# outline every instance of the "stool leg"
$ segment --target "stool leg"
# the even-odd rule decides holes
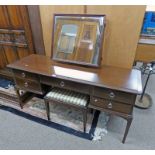
[[[124,135],[122,142],[123,143],[125,143],[126,138],[131,124],[132,122],[132,118],[128,118],[127,121],[126,129]]]
[[[47,118],[50,122],[50,110],[49,103],[46,99],[45,101],[46,110],[47,116]]]
[[[87,110],[84,110],[83,113],[83,124],[84,134],[86,132],[86,128],[87,120]]]

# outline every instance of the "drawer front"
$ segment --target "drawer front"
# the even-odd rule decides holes
[[[13,72],[15,76],[15,77],[19,78],[32,80],[37,82],[39,79],[37,75],[32,73],[27,72],[18,70],[13,70]]]
[[[133,94],[122,92],[109,89],[97,87],[94,87],[93,90],[93,96],[99,97],[102,98],[109,99],[115,101],[126,103],[133,104],[135,103],[135,95]]]
[[[133,106],[129,104],[122,103],[109,100],[101,99],[96,97],[92,97],[90,103],[92,105],[100,108],[107,109],[113,111],[119,112],[121,113],[130,114],[132,111]]]
[[[41,78],[40,76],[40,79],[41,83],[42,83],[53,86],[53,87],[57,87],[71,90],[87,94],[90,94],[90,89],[88,85],[78,83],[70,81],[58,79],[55,78],[42,76]]]
[[[40,94],[42,94],[42,90],[40,84],[36,82],[28,80],[25,80],[20,78],[16,78],[16,83],[17,87],[18,87],[22,89],[32,92]]]

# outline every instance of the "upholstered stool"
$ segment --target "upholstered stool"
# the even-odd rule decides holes
[[[46,106],[47,117],[49,121],[50,119],[50,111],[49,102],[55,103],[58,104],[62,104],[66,106],[68,106],[81,110],[83,114],[83,123],[84,133],[86,130],[87,114],[87,108],[88,110],[87,106],[89,99],[90,98],[86,95],[76,92],[72,91],[59,88],[53,88],[44,98]]]

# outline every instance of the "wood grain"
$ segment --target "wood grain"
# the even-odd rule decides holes
[[[8,63],[12,63],[16,61],[17,59],[18,61],[18,55],[16,51],[14,51],[16,50],[11,47],[7,46],[4,47],[6,58],[7,56]]]
[[[0,28],[4,28],[2,29],[6,28],[9,28],[9,21],[7,17],[7,8],[5,6],[1,6],[0,9]]]
[[[5,54],[4,48],[1,46],[0,47],[0,69],[4,68],[7,64],[8,62],[7,58]]]
[[[0,66],[2,69],[5,68],[8,63],[11,63],[32,53],[34,53],[33,41],[31,32],[31,28],[30,26],[28,13],[27,6],[7,5],[3,5],[5,6],[0,6],[0,47],[1,45],[0,54]],[[8,75],[10,74],[9,72]]]
[[[18,6],[7,6],[8,16],[11,24],[11,28],[14,29],[22,29],[23,27],[23,21],[22,20],[20,11]]]
[[[40,13],[39,6],[37,5],[29,5],[27,6],[28,10],[28,11],[30,22],[31,27],[33,36],[34,44],[35,48],[35,52],[38,54],[46,55],[45,54],[45,49],[43,39],[43,35],[41,23]]]
[[[17,50],[19,58],[20,59],[29,55],[29,53],[27,49],[28,48],[17,48]]]
[[[23,24],[23,27],[25,31],[25,35],[27,39],[28,46],[29,52],[30,54],[35,53],[34,50],[34,44],[32,36],[32,32],[29,19],[28,10],[26,6],[20,6],[19,8],[19,12],[20,12]]]
[[[139,61],[146,62],[154,61],[155,59],[155,45],[143,44],[138,44],[136,52],[135,61]]]
[[[87,13],[100,14],[106,14],[107,26],[106,24],[105,41],[103,46],[103,50],[102,57],[103,57],[102,64],[121,67],[127,68],[131,68],[135,57],[136,49],[139,38],[139,36],[143,19],[145,10],[146,7],[141,5],[142,6],[87,6]]]

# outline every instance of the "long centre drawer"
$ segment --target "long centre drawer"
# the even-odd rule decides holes
[[[42,76],[40,78],[40,82],[44,84],[54,86],[52,87],[57,87],[71,90],[79,92],[86,94],[90,94],[90,89],[89,85],[87,85],[76,82],[71,81],[63,80],[57,78]]]

